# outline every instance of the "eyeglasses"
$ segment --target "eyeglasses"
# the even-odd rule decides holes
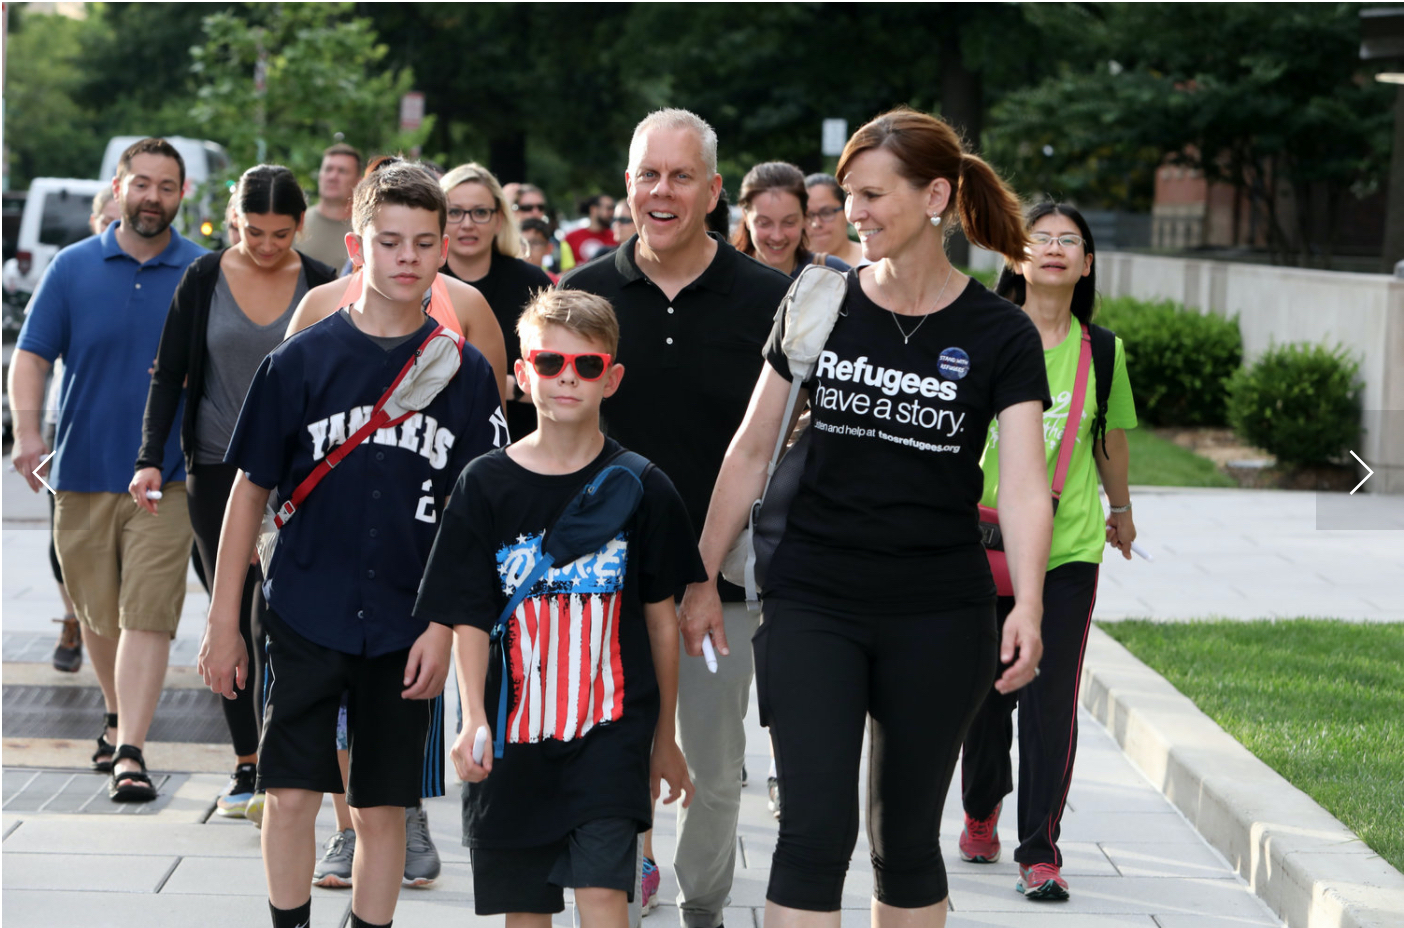
[[[492,217],[498,212],[497,208],[478,207],[470,209],[464,209],[452,207],[447,210],[448,222],[456,224],[461,222],[467,217],[475,224],[485,224],[491,221]]]
[[[835,217],[843,213],[843,207],[828,207],[811,211],[806,216],[806,220],[811,223],[827,224],[833,221]]]
[[[513,212],[532,213],[540,213],[544,215],[546,208],[544,203],[519,203],[512,206]]]
[[[1057,236],[1053,236],[1045,232],[1032,232],[1029,237],[1032,244],[1041,247],[1046,247],[1055,241],[1063,248],[1071,248],[1080,247],[1084,244],[1084,240],[1081,236],[1069,233]]]
[[[536,349],[528,352],[526,360],[532,365],[537,374],[548,379],[557,377],[562,373],[566,365],[571,365],[580,380],[590,382],[600,379],[612,361],[612,355],[604,353],[580,353],[572,354]]]
[[[626,216],[622,217],[616,217],[611,221],[615,224],[622,225],[633,225],[634,221],[631,217]]]

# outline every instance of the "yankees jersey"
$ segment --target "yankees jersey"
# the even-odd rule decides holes
[[[464,841],[471,846],[534,846],[555,840],[586,821],[606,817],[633,818],[642,831],[651,826],[649,762],[660,703],[643,605],[671,599],[688,583],[706,579],[686,510],[670,480],[656,467],[644,476],[644,497],[632,521],[594,553],[551,569],[537,582],[510,619],[505,636],[491,646],[485,696],[487,716],[495,726],[504,664],[509,678],[505,752],[486,782],[466,785],[464,795]],[[541,554],[541,540],[547,527],[584,481],[620,445],[607,439],[600,457],[586,469],[569,475],[542,475],[524,469],[501,450],[479,457],[465,469],[448,503],[416,606],[416,615],[445,624],[470,624],[488,631]]]
[[[398,425],[377,430],[325,476],[281,530],[264,588],[269,606],[298,634],[331,650],[373,657],[410,647],[428,624],[412,615],[414,600],[439,521],[441,506],[468,461],[508,441],[490,364],[475,348],[465,342],[459,372],[427,407]],[[294,335],[265,357],[248,391],[226,457],[259,486],[273,490],[284,501],[319,462],[369,420],[370,411],[437,323],[427,319],[419,331],[388,351],[357,329],[344,313],[336,313]]]

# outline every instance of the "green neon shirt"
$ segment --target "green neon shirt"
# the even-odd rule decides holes
[[[1048,571],[1073,561],[1102,563],[1105,542],[1105,517],[1098,494],[1098,476],[1092,456],[1091,430],[1096,411],[1096,366],[1089,373],[1084,407],[1067,476],[1054,523]],[[1076,378],[1081,330],[1075,323],[1062,343],[1044,352],[1048,380],[1054,403],[1043,416],[1046,458],[1050,486],[1055,471]],[[1112,388],[1108,397],[1107,430],[1136,428],[1135,402],[1128,379],[1122,339],[1116,338]],[[998,419],[991,421],[981,464],[984,475],[983,506],[997,506],[999,477],[998,458]]]

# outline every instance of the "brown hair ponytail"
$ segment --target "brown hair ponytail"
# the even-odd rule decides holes
[[[836,176],[842,183],[854,157],[868,149],[885,148],[897,158],[901,174],[914,185],[923,186],[938,178],[947,179],[953,192],[943,215],[948,229],[957,216],[970,242],[998,252],[1013,261],[1023,261],[1028,242],[1018,198],[984,160],[966,151],[957,133],[942,119],[901,106],[879,116],[863,126],[850,138],[839,160]]]
[[[1025,260],[1028,241],[1020,204],[1015,194],[990,165],[977,155],[962,151],[959,187],[957,201],[961,225],[968,239],[979,246],[999,253],[1015,263]]]

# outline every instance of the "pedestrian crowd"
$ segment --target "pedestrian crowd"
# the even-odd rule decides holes
[[[598,192],[579,205],[583,223],[558,238],[544,191],[471,162],[448,169],[335,144],[324,151],[311,206],[290,169],[265,163],[243,172],[230,198],[225,249],[207,252],[173,227],[186,184],[182,156],[161,138],[134,143],[93,205],[92,237],[61,251],[34,293],[10,368],[15,465],[36,491],[53,486],[52,565],[67,610],[53,665],[76,672],[86,650],[106,704],[92,768],[107,773],[113,802],[155,800],[145,753],[193,560],[211,595],[197,668],[224,707],[234,767],[216,812],[259,825],[274,928],[309,924],[312,885],[351,888],[351,926],[391,925],[401,885],[430,885],[441,872],[422,799],[444,795],[446,763],[458,774],[477,914],[507,913],[517,928],[547,928],[571,887],[582,926],[626,926],[636,892],[645,914],[658,903],[660,873],[650,837],[656,800],[678,807],[673,869],[682,928],[720,928],[732,887],[752,679],[770,742],[769,801],[779,825],[764,916],[770,928],[834,928],[860,822],[859,759],[869,741],[867,815],[876,926],[944,925],[950,895],[939,837],[943,803],[958,767],[965,815],[957,852],[967,862],[995,862],[1018,710],[1017,890],[1033,901],[1069,898],[1058,841],[1076,753],[1078,683],[1105,545],[1128,557],[1134,537],[1125,431],[1137,423],[1121,341],[1097,325],[1094,234],[1072,205],[1044,201],[1024,209],[1013,190],[940,119],[900,107],[865,124],[848,141],[832,176],[761,162],[740,181],[734,230],[711,125],[684,109],[651,112],[629,139],[623,199]],[[785,460],[792,475],[774,551],[740,583],[725,565],[739,537],[760,552],[761,513],[773,511]],[[993,292],[950,262],[945,245],[953,229],[1006,260]],[[318,854],[314,823],[325,792],[333,795],[337,828]],[[445,684],[458,685],[456,736],[446,736]],[[815,331],[810,310],[827,300],[830,321]]]

